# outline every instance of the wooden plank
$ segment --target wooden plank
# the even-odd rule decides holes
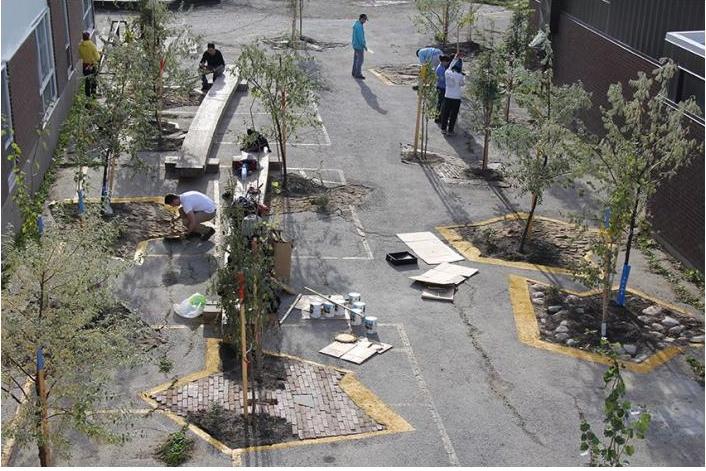
[[[354,348],[350,350],[340,357],[341,359],[357,364],[361,364],[372,356],[378,352],[377,346],[371,342],[366,340],[362,340],[357,343]]]

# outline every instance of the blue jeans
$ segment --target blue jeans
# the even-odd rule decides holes
[[[358,77],[362,76],[362,67],[364,59],[364,49],[354,49],[354,56],[353,61],[352,74],[354,77]]]

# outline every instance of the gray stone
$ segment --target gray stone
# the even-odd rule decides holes
[[[662,332],[665,328],[664,326],[659,323],[652,323],[650,327],[654,330],[657,331]]]
[[[650,316],[654,316],[660,314],[663,310],[663,308],[657,305],[652,305],[642,311],[643,314]]]
[[[637,353],[637,348],[635,345],[631,344],[624,344],[622,346],[625,352],[630,355],[635,355],[636,351]]]
[[[646,324],[650,324],[653,320],[650,316],[642,315],[644,316],[638,316],[638,320]]]
[[[704,343],[704,335],[698,335],[700,336],[695,336],[690,338],[689,341],[695,343]]]
[[[558,333],[554,336],[555,338],[555,339],[563,342],[569,338],[569,335],[565,333]]]
[[[665,326],[669,327],[673,327],[679,325],[679,321],[669,316],[666,316],[662,321],[661,323]]]
[[[627,361],[632,360],[632,357],[628,354],[622,354],[624,355],[619,355],[619,359]]]
[[[666,343],[661,341],[656,343],[656,346],[661,349],[666,347]]]
[[[677,325],[668,329],[668,333],[671,335],[675,336],[681,333],[685,328],[685,327],[681,325]]]
[[[676,340],[674,338],[670,337],[665,337],[664,340],[664,342],[668,343],[672,343]]]
[[[565,299],[568,304],[575,304],[579,302],[580,300],[580,298],[578,296],[574,295],[568,295]]]
[[[536,291],[539,292],[543,293],[546,288],[544,285],[536,283],[531,285],[531,288]]]
[[[566,343],[567,346],[573,347],[579,344],[579,343],[577,340],[569,338],[570,339],[567,339],[565,343]]]
[[[563,309],[559,311],[554,313],[552,317],[556,320],[564,319],[569,313],[569,311]]]
[[[634,358],[634,361],[638,363],[640,363],[646,360],[649,356],[650,355],[645,354],[641,354]]]
[[[551,313],[555,313],[560,311],[562,310],[562,306],[560,305],[553,305],[547,307],[547,312]]]
[[[568,326],[569,322],[568,320],[562,320],[560,323],[561,326]]]
[[[545,324],[547,322],[546,318],[542,317],[541,319],[540,317],[540,322],[541,324]]]
[[[579,307],[575,309],[575,312],[578,314],[584,314],[585,310],[583,309],[585,308]]]
[[[542,298],[532,298],[532,303],[536,305],[543,305],[544,303],[544,299]]]
[[[656,331],[650,331],[650,334],[657,339],[662,339],[665,337],[663,333]]]
[[[569,331],[568,327],[565,325],[561,325],[555,329],[555,332],[558,333],[565,333]]]

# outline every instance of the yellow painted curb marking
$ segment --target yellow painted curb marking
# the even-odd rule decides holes
[[[582,360],[595,362],[607,365],[611,365],[611,360],[607,356],[545,341],[541,339],[533,305],[531,301],[527,281],[546,285],[546,283],[515,275],[509,275],[509,289],[518,338],[521,342],[534,347],[570,356]],[[640,373],[647,373],[670,360],[683,351],[680,347],[670,346],[648,357],[643,363],[637,363],[630,361],[621,361],[629,371]],[[628,289],[627,291],[684,315],[692,317],[689,313],[679,308],[652,297],[638,290]],[[561,291],[581,297],[587,297],[599,294],[601,290],[593,290],[582,292],[565,289]]]
[[[509,261],[501,259],[482,256],[480,251],[477,247],[467,240],[466,241],[456,229],[464,227],[477,227],[491,224],[502,221],[519,220],[523,220],[527,218],[528,214],[523,212],[517,212],[504,215],[481,221],[477,223],[445,226],[439,226],[435,228],[454,248],[470,261],[521,269],[533,270],[558,274],[571,274],[571,271],[567,269],[525,262],[513,261]],[[534,220],[540,220],[568,226],[573,226],[569,223],[556,219],[540,216],[534,216]],[[583,256],[586,260],[590,261],[591,252]]]

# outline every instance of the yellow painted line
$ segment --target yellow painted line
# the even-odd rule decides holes
[[[392,82],[380,72],[374,69],[368,69],[368,71],[374,75],[382,81],[385,85],[392,86],[401,86]]]
[[[570,356],[577,359],[610,365],[612,361],[607,356],[545,341],[541,339],[533,305],[531,301],[527,282],[546,284],[535,280],[515,275],[509,275],[509,289],[518,338],[521,342],[534,347]],[[670,360],[683,351],[680,347],[670,346],[648,357],[643,363],[620,360],[630,372],[647,373]],[[685,315],[693,317],[690,313],[633,289],[628,289],[627,291]],[[581,292],[566,289],[562,291],[582,297],[588,297],[600,293],[600,290],[592,290]]]
[[[482,256],[480,250],[469,241],[464,239],[456,229],[464,227],[477,227],[491,224],[502,221],[515,220],[525,220],[529,214],[521,212],[516,213],[512,213],[471,224],[467,224],[444,226],[439,226],[435,228],[459,253],[471,261],[514,268],[532,270],[558,274],[573,274],[570,270],[562,268],[516,261],[511,261],[495,258]],[[534,220],[541,220],[555,223],[567,226],[572,226],[572,224],[556,219],[539,216],[534,216]],[[591,252],[584,255],[584,259],[590,262]]]
[[[239,466],[242,462],[242,456],[246,453],[336,442],[347,440],[354,440],[395,433],[414,431],[413,427],[384,403],[360,382],[352,371],[319,363],[284,353],[265,351],[266,354],[295,360],[344,373],[340,386],[356,405],[362,409],[376,422],[385,426],[385,430],[305,440],[299,440],[269,445],[262,445],[236,449],[232,449],[193,424],[189,424],[189,429],[212,446],[230,457],[234,466]],[[209,338],[206,345],[205,358],[205,364],[202,370],[184,376],[174,381],[167,382],[141,393],[140,397],[156,411],[165,415],[177,423],[183,426],[186,422],[182,417],[166,409],[161,409],[159,404],[150,397],[172,387],[177,387],[221,371],[219,348],[220,339]]]

